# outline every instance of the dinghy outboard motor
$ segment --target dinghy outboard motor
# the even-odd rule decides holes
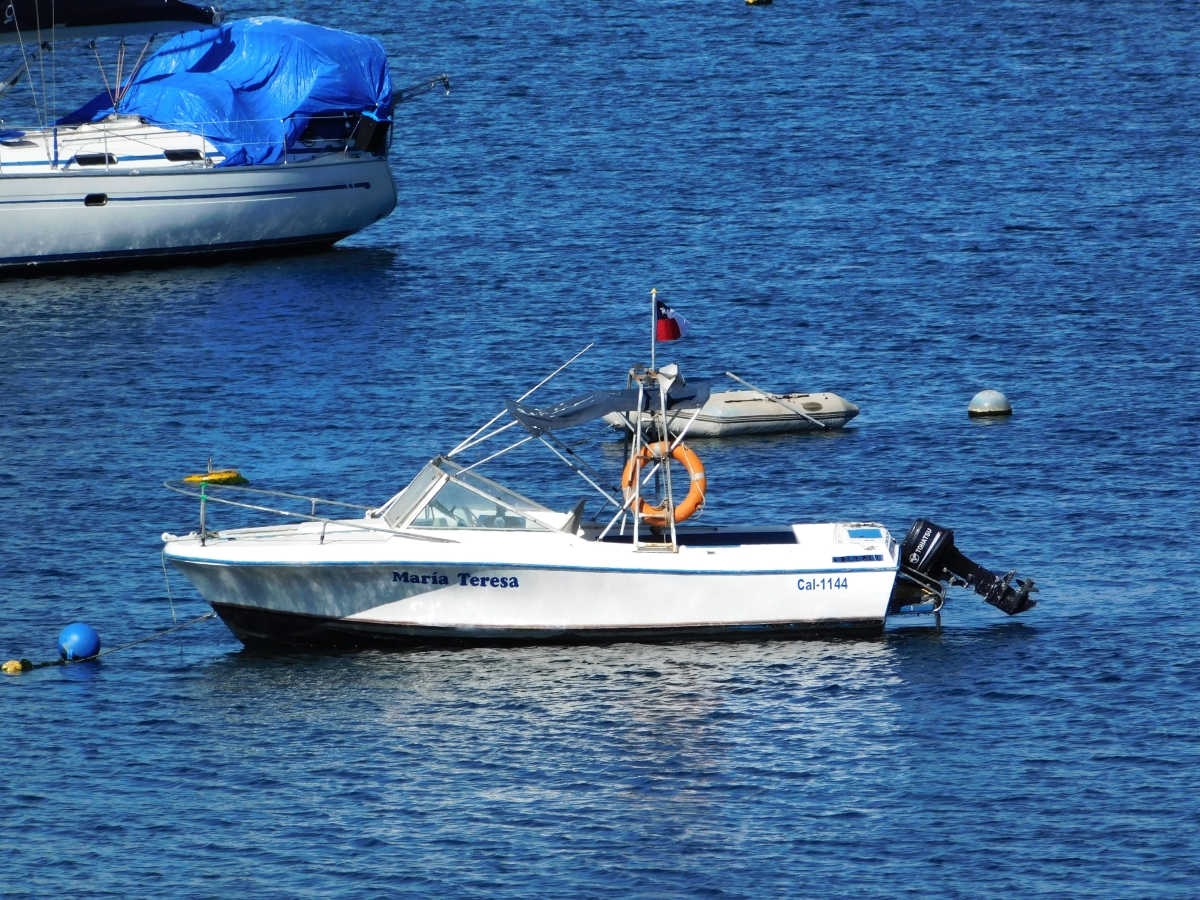
[[[971,561],[955,547],[953,532],[925,519],[919,519],[914,523],[902,545],[900,554],[901,572],[918,584],[929,585],[933,582],[943,582],[970,587],[988,603],[1011,615],[1026,611],[1037,604],[1029,595],[1037,591],[1032,578],[1018,579],[1015,588],[1012,583],[1017,572],[1012,571],[1000,576]],[[901,602],[911,602],[911,586],[906,592],[898,578],[891,605],[898,607]]]

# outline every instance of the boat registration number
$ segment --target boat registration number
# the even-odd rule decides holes
[[[822,590],[836,590],[848,588],[848,579],[845,577],[824,577],[808,579],[802,578],[798,580],[798,589],[803,591]]]

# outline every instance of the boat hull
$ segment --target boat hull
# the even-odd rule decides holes
[[[672,559],[675,571],[623,568],[411,562],[363,564],[237,565],[185,559],[169,554],[168,559],[196,586],[238,638],[248,645],[333,646],[442,643],[465,644],[565,643],[799,637],[818,635],[872,636],[882,633],[895,573],[895,567],[844,569],[685,570],[686,560]]]
[[[81,170],[31,175],[4,175],[0,180],[0,213],[4,218],[6,237],[0,258],[0,274],[34,273],[44,268],[144,261],[253,252],[278,252],[331,244],[388,215],[396,205],[396,187],[386,160],[373,157],[337,157],[283,165],[203,168],[199,166],[163,170],[96,172]]]
[[[627,642],[661,642],[707,640],[766,640],[838,637],[871,638],[883,635],[884,618],[776,623],[662,626],[658,627],[522,628],[439,627],[327,618],[215,603],[211,605],[229,629],[246,647],[349,648],[376,646],[400,647],[430,645],[470,646],[508,646],[534,644],[597,644]]]

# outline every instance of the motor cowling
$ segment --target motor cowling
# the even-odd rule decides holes
[[[900,558],[901,570],[913,576],[919,581],[933,580],[970,587],[988,603],[1013,616],[1034,607],[1036,603],[1029,595],[1037,591],[1032,578],[1018,579],[1014,587],[1015,570],[1001,576],[973,562],[958,550],[955,544],[953,531],[924,519],[919,519],[913,525],[901,546]]]

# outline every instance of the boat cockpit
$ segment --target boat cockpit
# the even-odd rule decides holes
[[[564,530],[572,515],[553,511],[443,456],[439,456],[426,465],[407,487],[381,507],[378,514],[389,526],[399,529],[490,529],[526,531]]]

